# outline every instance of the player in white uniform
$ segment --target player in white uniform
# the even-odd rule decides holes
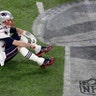
[[[23,30],[19,28],[16,28],[14,27],[13,18],[12,14],[8,11],[0,11],[0,63],[2,67],[5,63],[6,62],[15,56],[18,52],[19,51],[22,55],[30,60],[32,60],[36,62],[40,65],[41,68],[45,68],[45,67],[53,64],[54,63],[54,59],[53,57],[51,58],[46,58],[48,59],[41,57],[44,53],[45,53],[51,50],[52,48],[52,46],[44,47],[37,44],[37,41],[33,34],[30,33],[30,32]],[[28,50],[27,47],[28,47],[35,51],[36,54],[33,53]],[[31,42],[28,41],[30,40]]]

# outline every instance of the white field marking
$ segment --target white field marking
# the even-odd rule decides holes
[[[36,2],[36,3],[39,13],[40,14],[44,13],[44,6],[42,2]]]
[[[85,0],[84,3],[87,9],[88,14],[89,13],[93,13],[93,12],[92,8],[90,4],[91,4],[89,0]],[[91,18],[89,19],[94,18],[96,17],[96,15],[94,14],[89,15],[91,14],[89,14],[87,15]],[[86,6],[87,3],[89,6]]]
[[[95,16],[91,19],[94,20],[95,19],[96,21],[96,12],[92,13],[93,12],[86,12],[88,13],[82,12],[74,12],[74,14],[80,17],[81,15],[82,17],[80,18],[87,16],[91,16],[89,17]]]
[[[64,79],[63,84],[64,84],[63,87],[63,95],[61,96],[65,96],[64,92],[65,93],[69,93],[68,92],[70,93],[70,47],[69,46],[65,46],[65,58],[64,56],[65,60],[64,64],[65,62],[64,67],[64,74],[63,81]]]

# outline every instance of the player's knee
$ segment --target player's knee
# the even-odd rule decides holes
[[[17,47],[18,49],[19,52],[22,47]]]

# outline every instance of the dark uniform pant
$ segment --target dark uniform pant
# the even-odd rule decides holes
[[[18,52],[18,50],[17,46],[12,45],[12,43],[9,43],[11,42],[7,40],[5,47],[6,60],[4,61],[6,62],[13,58]],[[14,33],[13,34],[11,37],[12,38],[15,40],[20,40],[20,35],[19,37],[17,32],[16,32]]]

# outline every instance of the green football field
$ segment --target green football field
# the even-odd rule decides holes
[[[19,54],[10,61],[5,64],[5,66],[1,67],[0,68],[0,96],[62,96],[63,88],[63,83],[64,65],[64,47],[57,46],[53,46],[55,47],[49,52],[44,55],[45,58],[51,57],[55,57],[55,61],[53,65],[45,69],[41,69],[36,62],[30,61],[26,59],[20,54]],[[0,10],[6,10],[10,11],[13,15],[14,17],[15,27],[17,27],[21,28],[30,32],[32,32],[32,26],[33,22],[36,18],[38,15],[38,11],[36,5],[36,0],[0,0]],[[72,0],[39,0],[37,1],[43,2],[45,10],[58,6],[64,3],[74,1]],[[37,44],[46,45],[39,41],[38,41],[39,43]]]

